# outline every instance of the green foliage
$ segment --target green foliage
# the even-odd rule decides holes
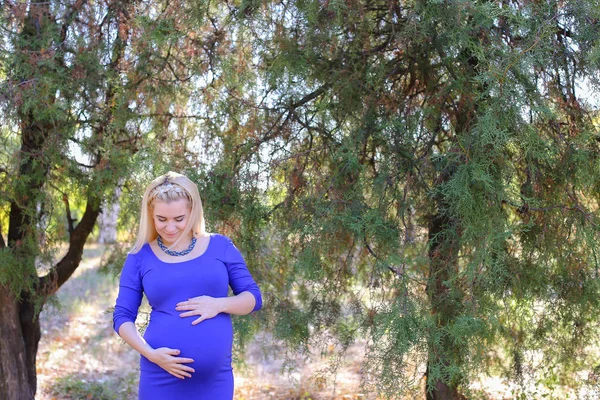
[[[88,399],[107,400],[117,400],[130,398],[135,383],[131,381],[132,376],[128,376],[115,379],[111,379],[103,382],[88,379],[84,376],[68,375],[65,377],[59,377],[53,384],[50,390],[51,394],[61,399],[70,400],[84,400]]]
[[[37,251],[36,247],[26,246],[25,245],[24,250],[29,250],[29,254],[27,256],[17,255],[8,248],[0,249],[0,254],[2,261],[2,267],[0,270],[0,284],[8,288],[15,297],[21,296],[23,288],[31,288],[32,282],[31,276],[35,276],[37,273],[35,269],[31,269],[23,271],[22,265],[23,259],[34,258]],[[31,266],[33,265],[33,260],[32,260],[26,265]]]
[[[518,368],[509,358],[493,356],[498,348],[540,352],[553,371],[532,371],[532,379],[543,385],[577,386],[574,379],[586,363],[585,341],[597,338],[591,329],[575,334],[569,327],[582,326],[582,312],[593,314],[597,295],[597,189],[597,128],[573,84],[598,73],[596,64],[582,61],[598,43],[598,34],[584,16],[597,2],[520,2],[508,4],[473,1],[451,2],[351,3],[305,1],[263,4],[263,11],[236,15],[246,34],[238,47],[250,46],[260,74],[250,83],[255,66],[249,66],[243,81],[235,80],[236,91],[251,92],[265,83],[267,92],[255,103],[235,111],[236,151],[222,153],[233,167],[229,180],[244,179],[247,167],[261,172],[268,179],[236,187],[235,196],[263,191],[273,211],[263,213],[268,223],[261,226],[268,253],[255,260],[275,304],[291,310],[287,315],[269,309],[280,337],[289,337],[294,346],[308,341],[305,325],[313,332],[338,332],[337,340],[348,342],[346,319],[350,318],[370,336],[369,361],[380,384],[377,389],[393,397],[417,387],[406,367],[408,360],[427,372],[429,390],[440,382],[457,391],[470,392],[469,381],[484,371]],[[242,122],[262,108],[261,125]],[[554,331],[535,330],[542,314]],[[566,361],[557,349],[563,346],[572,358]],[[354,300],[360,305],[352,310],[335,304],[349,304]]]
[[[34,32],[21,16],[3,11],[0,18],[17,31],[3,42],[1,74],[6,100],[0,152],[3,215],[20,198],[32,221],[31,238],[44,229],[52,245],[68,235],[62,196],[70,198],[72,216],[78,220],[86,205],[109,196],[119,181],[123,186],[120,232],[126,242],[136,230],[141,192],[150,178],[172,169],[185,173],[200,185],[209,230],[229,234],[240,247],[265,295],[265,309],[255,317],[238,320],[239,345],[261,326],[300,350],[336,345],[343,349],[360,335],[369,339],[365,385],[391,398],[414,394],[424,372],[430,392],[439,385],[476,397],[485,395],[470,386],[485,373],[498,373],[521,387],[515,397],[535,395],[522,382],[535,382],[534,388],[583,387],[576,377],[592,370],[598,320],[598,212],[600,180],[597,111],[583,99],[580,86],[598,82],[598,1],[495,2],[483,1],[321,1],[271,2],[239,1],[228,4],[172,2],[125,4],[126,12],[108,5],[108,24],[101,23],[90,4],[82,8],[61,42],[62,27],[51,19]],[[20,267],[16,253],[4,249],[11,268],[0,269],[0,278],[18,292],[26,287],[27,267]],[[26,126],[44,126],[44,152],[16,152]],[[50,216],[44,228],[39,225],[38,206]]]

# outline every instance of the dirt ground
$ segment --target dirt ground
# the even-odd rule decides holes
[[[89,245],[86,249],[82,263],[74,275],[59,291],[56,304],[47,304],[41,315],[42,337],[37,358],[38,389],[36,398],[40,400],[63,399],[137,399],[138,354],[127,346],[112,330],[110,307],[114,305],[118,287],[118,279],[98,272],[102,248],[98,245]],[[335,375],[318,373],[328,367],[327,359],[309,361],[298,355],[287,358],[283,350],[279,351],[268,335],[259,335],[248,347],[245,360],[245,366],[235,369],[235,399],[371,399],[375,397],[360,391],[362,352],[365,344],[359,342],[350,348],[341,367]]]
[[[37,361],[38,387],[36,399],[41,400],[83,399],[88,400],[118,400],[137,399],[138,365],[139,355],[122,341],[112,330],[112,314],[110,309],[114,304],[118,288],[118,278],[97,272],[104,247],[97,245],[88,245],[85,250],[82,263],[71,279],[59,290],[57,301],[46,305],[41,315],[42,338],[40,344]],[[302,355],[284,351],[284,347],[276,343],[266,334],[260,334],[250,343],[244,358],[245,367],[234,367],[236,400],[288,399],[375,400],[375,396],[360,388],[365,343],[359,342],[350,347],[335,374],[327,372],[330,365],[327,356],[308,359]],[[482,376],[480,382],[473,382],[472,387],[482,393],[481,399],[514,399],[516,391],[499,377]],[[585,393],[546,392],[535,398],[558,399],[600,399],[600,385]],[[424,398],[419,394],[407,398],[418,400]]]

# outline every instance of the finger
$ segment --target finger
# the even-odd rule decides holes
[[[176,356],[180,354],[180,350],[178,349],[168,349],[166,353],[173,356]]]
[[[187,305],[183,306],[177,306],[176,309],[177,311],[194,310],[195,308],[195,306],[193,305]]]
[[[193,363],[194,361],[193,359],[189,358],[177,357],[175,360],[175,361],[177,364],[188,363]]]
[[[197,311],[188,311],[181,314],[180,313],[180,317],[187,317],[197,315],[201,315],[201,312],[196,310]]]
[[[177,303],[177,305],[189,305],[197,302],[200,301],[202,296],[200,296],[198,297],[190,298],[184,301]]]
[[[186,378],[191,378],[191,374],[185,371],[179,370],[173,370],[173,374],[175,374],[183,378],[188,377]]]
[[[166,371],[168,372],[172,375],[175,376],[175,377],[180,379],[184,379],[185,378],[181,375],[175,372],[170,371]]]
[[[194,373],[195,371],[194,369],[184,364],[178,364],[179,370],[179,371],[184,372]]]
[[[205,318],[202,317],[204,316],[200,316],[200,317],[193,321],[192,324],[192,325],[196,325],[203,321]]]

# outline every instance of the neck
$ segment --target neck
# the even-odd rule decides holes
[[[187,248],[190,244],[192,236],[192,232],[191,231],[186,234],[183,235],[179,238],[179,242],[176,248],[171,250],[179,250],[185,248]],[[161,237],[162,239],[163,244],[168,247],[171,247],[175,241],[170,241],[164,237]]]

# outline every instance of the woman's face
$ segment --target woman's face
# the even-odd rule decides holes
[[[190,217],[190,204],[188,200],[184,199],[178,199],[178,200],[167,202],[155,200],[153,206],[153,219],[157,233],[161,236],[165,244],[169,244],[175,242],[181,235],[189,233],[184,231]]]

